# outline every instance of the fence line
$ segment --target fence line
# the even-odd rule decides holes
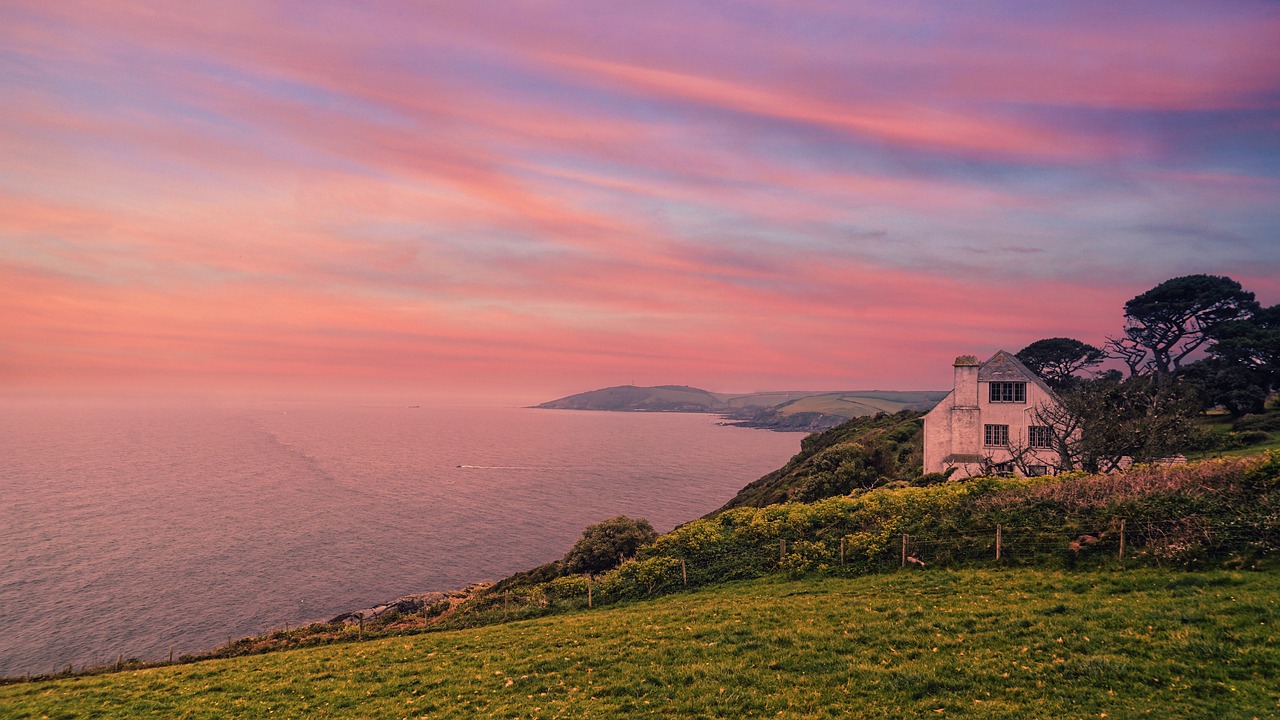
[[[925,567],[1008,566],[1039,564],[1061,567],[1100,565],[1119,567],[1142,565],[1187,567],[1230,556],[1280,550],[1280,522],[1206,524],[1193,519],[1130,522],[1126,517],[1052,527],[1022,526],[1000,523],[982,531],[945,529],[892,533],[881,531],[877,542],[860,546],[850,540],[859,533],[829,526],[824,532],[799,533],[767,540],[754,549],[738,545],[726,550],[727,557],[681,555],[676,562],[680,573],[663,576],[637,592],[635,584],[619,588],[602,581],[596,588],[597,606],[615,599],[656,595],[719,580],[761,576],[780,572],[798,574],[817,572],[838,575],[854,575]],[[549,601],[572,599],[570,595]]]
[[[329,632],[328,642],[378,637],[387,634],[507,622],[545,615],[556,610],[591,609],[623,600],[657,596],[727,580],[755,578],[775,574],[798,576],[812,573],[847,576],[937,568],[1034,566],[1104,566],[1120,568],[1150,565],[1188,566],[1234,555],[1280,551],[1280,516],[1213,524],[1194,517],[1175,520],[1143,520],[1130,523],[1128,518],[1079,519],[1054,527],[1000,524],[982,529],[914,529],[910,532],[844,527],[837,522],[820,529],[774,534],[752,543],[733,537],[718,552],[653,555],[624,563],[619,569],[595,577],[567,576],[549,582],[478,593],[462,604],[467,611],[460,622],[443,616],[437,606],[425,602],[415,610],[367,620],[362,616],[345,626],[323,623],[241,639],[203,657],[261,652],[254,645],[281,639],[315,643],[319,633]],[[118,653],[114,663],[87,672],[154,666],[166,663],[138,662]],[[649,574],[626,575],[627,569],[643,566]],[[420,625],[411,627],[391,623],[417,619]],[[55,669],[47,678],[65,674]],[[197,658],[182,656],[178,663]],[[21,682],[23,677],[2,679]]]

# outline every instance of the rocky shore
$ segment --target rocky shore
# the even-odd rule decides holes
[[[469,585],[463,589],[444,592],[430,592],[410,594],[385,603],[339,615],[328,621],[329,624],[358,624],[374,620],[386,620],[390,615],[401,616],[417,615],[425,617],[442,618],[475,593],[490,587],[493,583],[483,582]]]
[[[801,432],[810,433],[821,432],[837,426],[846,421],[845,417],[818,412],[805,412],[785,414],[773,409],[754,412],[747,420],[737,420],[738,414],[723,415],[726,421],[720,424],[729,426],[771,430],[778,432]]]

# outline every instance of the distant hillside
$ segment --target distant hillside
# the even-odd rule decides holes
[[[726,411],[730,409],[721,398],[705,390],[684,386],[659,386],[655,387],[617,386],[577,394],[540,404],[536,408],[611,411],[688,412],[704,413]]]
[[[816,432],[831,428],[851,418],[873,415],[883,412],[894,413],[904,410],[929,410],[945,395],[946,391],[782,391],[739,394],[717,393],[686,386],[617,386],[577,394],[540,404],[536,408],[633,412],[688,412],[720,414],[736,425],[781,430]]]

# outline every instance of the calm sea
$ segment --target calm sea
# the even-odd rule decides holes
[[[0,676],[114,662],[117,655],[147,659],[210,649],[233,638],[326,618],[413,592],[451,589],[536,566],[563,555],[586,525],[620,513],[648,518],[660,532],[713,510],[745,484],[784,463],[799,447],[800,435],[717,426],[715,416],[476,408],[330,407],[293,404],[240,409],[221,407],[121,407],[100,403],[24,403],[0,405]]]

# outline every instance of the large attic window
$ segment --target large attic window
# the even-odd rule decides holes
[[[1026,382],[989,382],[989,400],[993,403],[1026,403]]]

